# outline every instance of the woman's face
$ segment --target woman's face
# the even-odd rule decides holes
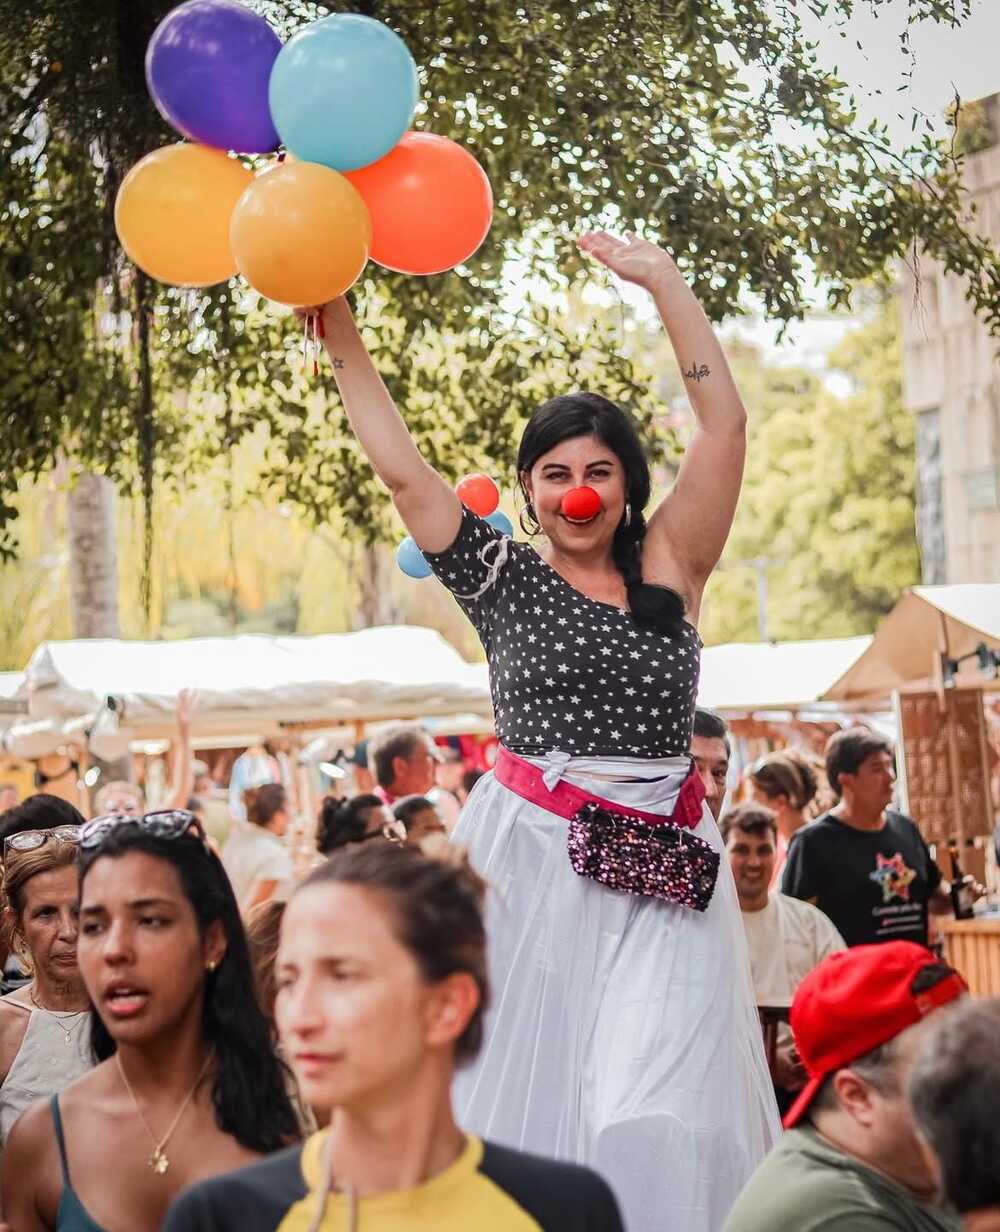
[[[137,850],[120,856],[99,858],[90,866],[81,888],[78,962],[86,988],[109,1033],[120,1043],[144,1043],[176,1028],[193,1013],[200,1017],[206,968],[210,962],[218,963],[226,951],[222,924],[213,923],[202,938],[193,908],[184,893],[178,873],[171,862]]]
[[[293,1068],[304,1101],[320,1109],[369,1107],[404,1096],[436,1047],[448,1046],[460,1033],[469,1017],[456,1012],[450,986],[460,976],[436,985],[426,984],[413,957],[394,935],[391,912],[380,894],[360,886],[329,882],[307,887],[292,898],[284,917],[276,968],[275,1017],[284,1050]]]
[[[625,511],[626,482],[622,464],[614,452],[593,436],[571,438],[563,442],[538,459],[524,478],[525,487],[543,531],[553,545],[572,553],[586,553],[610,544]],[[595,517],[583,523],[571,521],[561,513],[561,503],[565,493],[583,486],[592,487],[601,498],[601,509]]]
[[[77,914],[78,876],[75,864],[35,874],[23,886],[24,907],[18,922],[18,929],[30,954],[34,970],[50,981],[64,985],[80,983],[77,955],[78,918]]]

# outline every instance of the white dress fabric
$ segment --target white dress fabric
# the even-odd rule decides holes
[[[505,789],[490,773],[477,783],[452,837],[469,848],[472,863],[490,884],[487,911],[492,996],[482,1053],[455,1081],[456,1112],[463,1127],[503,1144],[589,1165],[601,1173],[615,1189],[629,1232],[718,1232],[739,1192],[781,1132],[764,1053],[737,897],[728,861],[722,858],[713,899],[705,913],[636,895],[612,891],[575,873],[567,856],[567,821]],[[670,813],[685,760],[573,759],[556,753],[548,758],[547,786],[562,776],[604,798],[651,812]],[[695,834],[723,852],[719,830],[707,807]],[[647,782],[609,782],[615,774],[647,778]]]

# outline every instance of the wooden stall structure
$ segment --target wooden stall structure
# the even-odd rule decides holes
[[[951,875],[947,844],[957,845],[964,872],[997,884],[991,845],[1000,807],[990,780],[998,757],[987,728],[987,707],[1000,691],[1000,584],[968,584],[942,587],[917,587],[905,594],[881,624],[869,648],[829,691],[826,698],[842,702],[892,696],[900,731],[899,768],[904,808],[920,827],[946,877]],[[975,996],[1000,996],[1000,913],[965,920],[947,920],[941,924],[946,957],[965,977]]]

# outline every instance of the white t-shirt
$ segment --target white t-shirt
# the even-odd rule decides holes
[[[274,898],[287,898],[294,881],[294,869],[291,854],[280,837],[265,829],[248,822],[236,821],[222,849],[221,857],[241,909],[245,908],[252,892],[258,883],[264,881],[277,881]]]
[[[828,955],[848,948],[839,932],[827,916],[812,904],[771,891],[766,908],[755,912],[741,912],[748,945],[756,1003],[762,1006],[790,1006],[796,987],[806,975]]]

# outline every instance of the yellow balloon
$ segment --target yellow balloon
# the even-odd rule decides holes
[[[229,225],[234,207],[253,176],[251,171],[219,150],[195,144],[179,143],[154,151],[138,162],[123,179],[115,204],[115,226],[126,252],[135,264],[158,281],[180,286],[206,286],[227,280],[237,272],[229,243]]]
[[[230,244],[240,272],[254,288],[269,299],[291,306],[310,306],[324,303],[344,293],[358,279],[367,261],[372,235],[370,215],[359,193],[341,174],[318,164],[297,161],[274,169],[256,178],[243,194],[231,217]]]

